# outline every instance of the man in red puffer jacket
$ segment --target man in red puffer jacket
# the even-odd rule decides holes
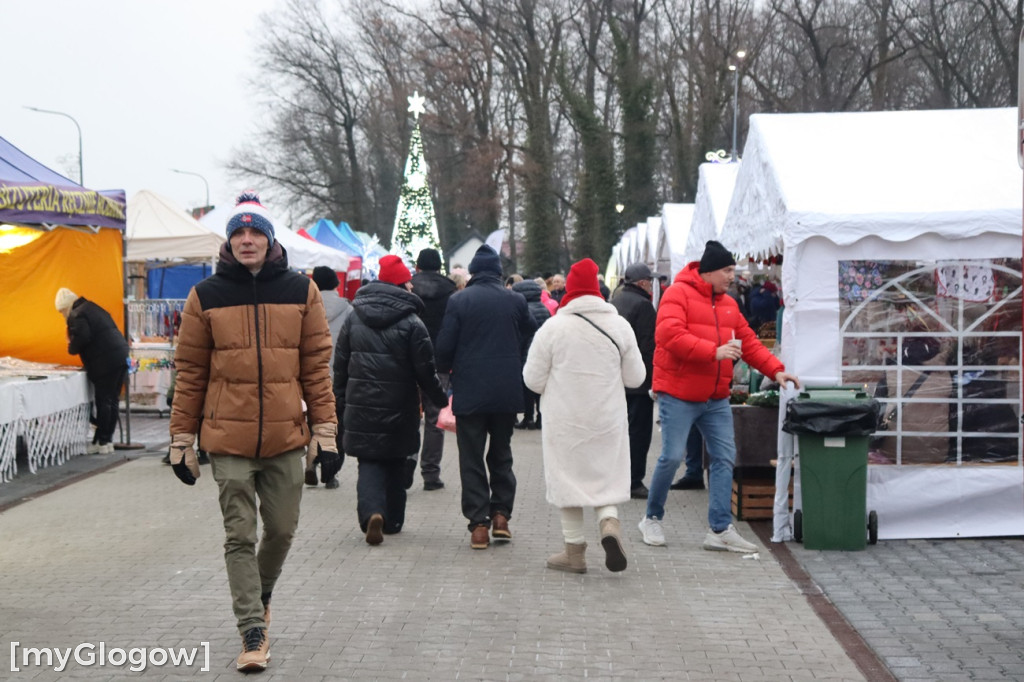
[[[734,299],[725,294],[735,277],[735,259],[721,243],[712,240],[707,242],[701,261],[690,263],[679,273],[661,300],[656,321],[653,390],[657,395],[662,434],[662,451],[652,476],[646,512],[639,525],[645,544],[659,546],[666,544],[663,529],[664,506],[673,477],[685,455],[686,441],[692,425],[696,425],[704,438],[710,459],[708,529],[703,545],[703,549],[748,553],[757,551],[757,546],[743,539],[732,525],[731,490],[735,451],[732,414],[729,400],[734,361],[742,358],[747,364],[782,384],[792,381],[799,388],[799,378],[786,372],[784,366],[758,339],[743,317]]]

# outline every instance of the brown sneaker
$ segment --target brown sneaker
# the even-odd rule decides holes
[[[489,544],[489,536],[488,527],[485,525],[479,525],[472,529],[471,540],[471,549],[486,549]]]
[[[242,637],[243,641],[243,649],[237,659],[236,666],[238,670],[247,672],[265,670],[270,659],[269,640],[265,628],[254,627],[246,631]]]
[[[384,520],[381,514],[372,514],[368,522],[366,534],[366,542],[371,545],[378,545],[382,543],[383,539],[383,528]]]
[[[508,524],[508,520],[506,516],[500,513],[495,513],[492,522],[491,534],[496,541],[506,542],[511,540],[512,536]]]

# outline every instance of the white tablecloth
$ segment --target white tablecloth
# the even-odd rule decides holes
[[[19,437],[23,439],[28,450],[29,470],[34,473],[38,467],[64,463],[70,457],[83,454],[87,443],[90,396],[90,386],[84,372],[80,371],[50,372],[43,378],[31,379],[26,376],[0,376],[0,483],[8,481],[17,473],[17,441]]]
[[[5,424],[20,419],[33,419],[55,412],[71,408],[90,401],[89,385],[85,372],[79,371],[53,375],[37,380],[31,380],[26,377],[0,377],[0,424]]]

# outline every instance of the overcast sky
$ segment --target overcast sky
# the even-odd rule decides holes
[[[230,180],[223,168],[232,151],[246,140],[258,115],[257,104],[263,95],[253,84],[255,46],[259,40],[261,14],[280,4],[281,0],[0,0],[0,32],[5,59],[0,107],[0,135],[40,162],[77,181],[78,171],[78,135],[73,122],[64,117],[26,110],[25,105],[65,112],[76,119],[82,130],[85,186],[94,189],[124,189],[129,197],[142,188],[164,194],[184,207],[201,206],[207,197],[202,178],[172,173],[171,168],[199,173],[208,181],[211,204],[233,204],[233,197],[248,184]],[[269,206],[277,215],[287,214],[283,207]]]

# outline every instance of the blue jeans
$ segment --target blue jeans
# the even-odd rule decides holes
[[[736,455],[731,407],[728,399],[712,400],[705,403],[682,401],[664,393],[658,393],[658,406],[662,432],[662,451],[652,474],[646,516],[661,520],[664,516],[664,506],[672,480],[686,453],[686,445],[691,426],[696,425],[704,437],[710,461],[709,474],[709,499],[708,520],[710,528],[717,533],[723,531],[732,523],[731,502],[733,469]]]

